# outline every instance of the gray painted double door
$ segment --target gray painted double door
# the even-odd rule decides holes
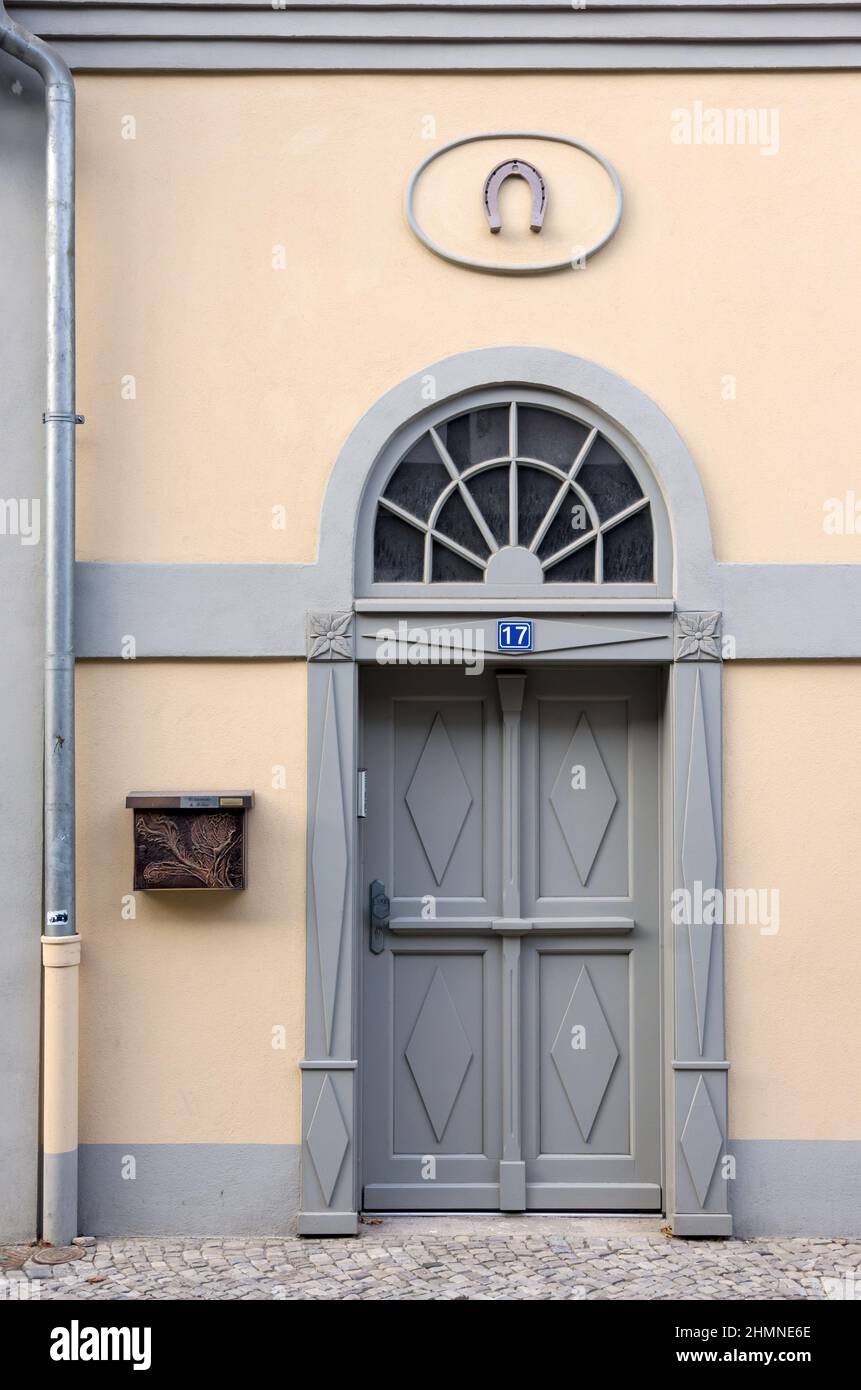
[[[390,899],[390,921],[371,950],[370,915],[366,905],[361,970],[362,1171],[365,1209],[479,1209],[656,1210],[661,1206],[658,876],[659,858],[657,675],[652,670],[534,668],[521,672],[367,668],[362,690],[363,763],[368,769],[368,804],[363,829],[364,887],[379,879]]]

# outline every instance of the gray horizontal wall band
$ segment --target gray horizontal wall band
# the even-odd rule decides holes
[[[731,1068],[728,1060],[708,1060],[702,1059],[698,1061],[683,1061],[673,1060],[672,1066],[675,1071],[727,1071]]]
[[[314,564],[138,564],[79,562],[76,567],[77,655],[82,658],[121,658],[124,637],[134,636],[137,658],[306,658],[305,614],[330,607],[325,583]],[[737,660],[861,659],[861,565],[713,564],[714,605],[723,609],[723,633],[735,639]]]
[[[248,564],[125,564],[79,562],[76,567],[76,626],[77,656],[119,657],[125,635],[135,637],[136,656],[257,657],[303,657],[306,652],[306,611],[328,606],[319,601],[312,565]],[[195,608],[183,612],[189,602]]]

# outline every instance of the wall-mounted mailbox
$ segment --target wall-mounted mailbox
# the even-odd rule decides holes
[[[125,806],[133,810],[134,857],[134,890],[237,890],[246,888],[246,813],[253,805],[253,792],[152,793],[146,792],[129,793]]]

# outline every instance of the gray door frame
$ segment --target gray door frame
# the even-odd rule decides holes
[[[423,373],[389,392],[360,422],[338,459],[324,503],[319,563],[332,556],[332,607],[308,614],[308,838],[306,1052],[302,1067],[303,1160],[300,1235],[356,1234],[361,1190],[358,1145],[358,952],[367,945],[357,828],[358,673],[361,662],[376,660],[376,630],[407,625],[484,628],[486,652],[495,652],[495,618],[512,612],[536,618],[536,648],[530,662],[659,665],[666,673],[662,729],[663,879],[662,883],[664,1186],[667,1220],[677,1236],[731,1235],[725,1170],[728,1064],[725,1058],[723,937],[721,924],[672,923],[673,889],[682,888],[701,897],[722,886],[722,678],[720,615],[714,602],[714,561],[704,499],[693,461],[671,425],[652,402],[603,368],[547,350],[508,348],[464,354],[436,366],[437,402],[441,375],[454,402],[471,390],[511,383],[552,389],[599,412],[626,435],[651,469],[666,503],[674,538],[673,594],[636,598],[556,600],[531,595],[521,604],[506,596],[447,593],[443,601],[430,585],[427,599],[356,595],[351,577],[349,603],[344,603],[345,547],[355,567],[361,501],[396,430],[415,421],[427,408]],[[335,536],[324,529],[330,516]]]

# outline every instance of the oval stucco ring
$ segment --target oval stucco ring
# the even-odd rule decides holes
[[[616,199],[615,213],[608,231],[591,246],[579,253],[576,264],[583,265],[609,242],[619,227],[623,208],[623,191],[618,173],[610,161],[592,147],[571,137],[536,131],[494,131],[465,136],[445,144],[422,161],[410,177],[405,196],[405,214],[412,231],[427,249],[448,262],[470,269],[487,273],[515,275],[535,275],[573,268],[575,261],[571,258],[549,262],[525,263],[511,263],[479,260],[460,255],[443,247],[429,236],[417,219],[414,206],[416,189],[423,174],[433,162],[452,150],[471,143],[493,140],[537,140],[566,145],[580,151],[599,163],[612,183]]]

